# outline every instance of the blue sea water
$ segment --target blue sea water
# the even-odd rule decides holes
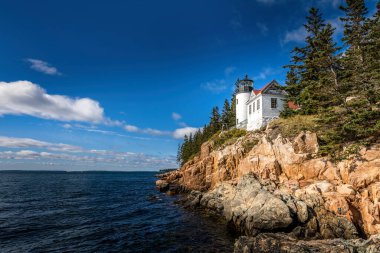
[[[187,210],[173,202],[179,197],[171,197],[156,191],[154,183],[156,179],[153,172],[40,172],[17,171],[0,171],[0,252],[159,252],[232,252],[234,237],[226,230],[226,225],[214,218],[193,210]]]

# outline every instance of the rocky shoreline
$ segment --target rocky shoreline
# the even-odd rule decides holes
[[[183,202],[184,206],[191,208],[202,208],[225,218],[231,228],[240,235],[235,244],[235,252],[365,252],[369,253],[380,252],[380,158],[379,145],[362,150],[359,157],[353,157],[336,164],[317,156],[318,144],[315,134],[304,132],[290,141],[268,128],[265,133],[248,134],[230,145],[213,150],[212,143],[204,143],[201,154],[184,165],[181,169],[163,174],[156,183],[159,190],[171,194],[186,193]],[[246,141],[259,140],[255,146],[249,150],[244,149]]]

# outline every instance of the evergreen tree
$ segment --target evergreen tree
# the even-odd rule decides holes
[[[236,97],[235,95],[237,94],[233,94],[231,100],[231,106],[229,118],[229,123],[230,123],[229,127],[234,127],[236,123]]]
[[[195,153],[199,151],[201,146],[204,141],[202,137],[202,131],[199,129],[195,132],[194,137],[194,147],[195,147],[194,151]]]
[[[339,8],[345,12],[345,16],[340,19],[344,22],[344,35],[342,39],[346,46],[346,50],[341,60],[343,68],[342,75],[342,81],[345,87],[343,92],[346,97],[353,96],[359,97],[364,96],[368,88],[368,78],[366,78],[366,67],[365,56],[363,47],[367,37],[368,32],[367,19],[365,15],[368,13],[364,0],[346,0],[346,6],[342,6]]]
[[[190,156],[189,141],[189,139],[187,135],[185,135],[184,138],[183,145],[182,143],[181,150],[181,165],[182,165],[187,161]]]
[[[284,109],[281,113],[280,116],[284,117],[288,117],[296,113],[292,108],[291,110],[288,106],[288,102],[292,102],[296,104],[299,104],[299,95],[301,91],[299,79],[296,68],[292,67],[288,72],[286,78],[286,84],[283,88],[283,90],[285,90],[287,94],[284,105]]]
[[[352,47],[349,49],[352,51],[357,51],[360,55],[361,47],[363,40],[366,36],[367,31],[365,25],[366,17],[365,17],[368,11],[365,5],[365,0],[346,0],[346,6],[341,6],[340,9],[345,12],[346,16],[341,18],[340,18],[344,23],[344,36],[341,40]],[[361,57],[361,62],[364,59]]]
[[[366,96],[371,104],[377,104],[380,99],[380,0],[377,4],[377,11],[372,19],[367,19],[366,26],[368,29],[368,33],[367,38],[364,44],[364,50],[366,71],[364,73],[365,77],[364,78],[368,83],[368,88]]]
[[[176,159],[177,163],[182,164],[182,145],[180,144],[178,144],[177,153]]]
[[[231,109],[230,104],[227,99],[225,99],[222,112],[221,121],[223,129],[226,130],[231,127],[231,121],[230,123],[231,115]]]
[[[323,115],[322,120],[326,128],[325,134],[320,137],[322,152],[335,153],[343,148],[355,143],[368,144],[374,142],[379,138],[380,128],[380,112],[378,103],[380,82],[379,54],[379,33],[375,31],[378,29],[378,13],[371,19],[366,18],[367,10],[364,0],[346,0],[346,6],[340,8],[346,13],[341,19],[344,23],[344,36],[342,39],[345,44],[345,51],[340,59],[341,68],[339,73],[340,93],[343,101],[340,107],[331,108]]]
[[[297,47],[293,50],[292,63],[286,67],[291,68],[287,76],[287,81],[290,87],[284,88],[288,93],[290,99],[301,106],[301,112],[305,114],[314,114],[327,107],[339,103],[340,98],[338,95],[339,85],[337,73],[338,68],[336,55],[338,48],[333,41],[333,36],[334,30],[331,25],[325,23],[319,10],[315,8],[311,8],[305,26],[308,35],[305,40],[306,46],[301,48]]]
[[[213,106],[212,113],[210,119],[210,123],[209,125],[211,129],[212,134],[216,133],[217,131],[221,130],[221,117],[219,111],[219,109],[216,105],[214,108]]]

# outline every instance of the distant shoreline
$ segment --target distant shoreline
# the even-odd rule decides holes
[[[5,172],[46,172],[73,173],[116,173],[157,173],[161,172],[159,170],[139,171],[124,171],[106,170],[85,170],[81,171],[75,170],[71,171],[59,170],[15,170],[17,169],[13,170],[12,169],[2,170],[0,168],[0,173]]]

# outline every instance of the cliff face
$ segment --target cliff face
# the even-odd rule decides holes
[[[245,234],[254,235],[259,230],[268,230],[299,226],[305,232],[310,234],[317,233],[323,238],[345,237],[342,233],[348,233],[351,239],[356,232],[369,236],[380,233],[380,145],[375,145],[368,149],[362,149],[359,156],[336,163],[316,156],[319,148],[316,135],[309,132],[302,132],[295,138],[291,140],[284,138],[275,129],[268,129],[264,132],[258,133],[250,133],[238,139],[235,143],[217,149],[213,149],[213,142],[203,143],[200,155],[195,157],[184,165],[180,170],[165,174],[158,184],[167,183],[180,185],[187,189],[196,191],[189,196],[194,205],[199,205],[216,211],[223,215]],[[353,224],[354,226],[344,225],[340,234],[337,229],[325,230],[320,228],[335,222],[338,229],[341,224]],[[308,229],[314,224],[318,229]]]

